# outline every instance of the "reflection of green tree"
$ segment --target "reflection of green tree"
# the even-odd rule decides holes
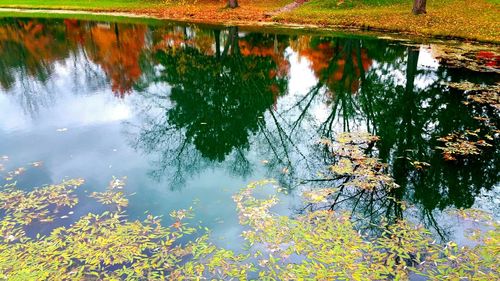
[[[283,56],[284,44],[280,40],[278,45],[282,47],[272,56],[248,53],[240,46],[251,40],[260,47],[275,46],[274,38],[251,34],[239,38],[237,28],[211,31],[211,47],[216,46],[215,50],[206,48],[208,34],[200,29],[195,32],[188,28],[185,32],[156,30],[155,45],[160,46],[152,56],[159,66],[146,74],[137,89],[145,93],[143,103],[138,106],[144,110],[141,123],[132,144],[134,147],[158,157],[152,175],[154,179],[169,178],[173,186],[181,186],[187,175],[191,176],[209,166],[216,166],[224,160],[224,166],[232,173],[242,177],[250,175],[253,168],[244,151],[250,147],[250,137],[266,127],[264,117],[265,111],[269,112],[278,96],[286,90],[286,76],[276,75],[278,66],[276,56]],[[171,91],[166,93],[162,90],[155,92],[156,87],[151,87],[154,83],[171,86]],[[199,35],[203,35],[203,48],[196,44],[200,41]],[[161,40],[168,36],[167,43]]]
[[[162,78],[172,86],[170,98],[174,103],[174,107],[166,112],[169,123],[179,129],[185,130],[185,136],[191,142],[203,156],[211,160],[221,161],[235,149],[248,148],[250,134],[257,131],[265,111],[273,105],[276,93],[272,90],[278,88],[282,92],[286,82],[280,78],[270,79],[269,72],[277,67],[269,57],[242,56],[239,51],[237,29],[232,28],[220,59],[202,54],[199,50],[189,47],[183,49],[159,51],[156,58],[165,68],[162,72]]]
[[[373,102],[375,110],[374,121],[376,133],[382,138],[379,146],[380,158],[387,162],[392,162],[394,176],[398,184],[402,185],[402,190],[413,190],[413,200],[424,205],[426,210],[432,210],[436,208],[443,209],[451,205],[457,207],[470,207],[474,201],[474,197],[482,187],[489,189],[497,183],[496,172],[498,167],[495,160],[498,156],[497,150],[493,153],[485,153],[481,159],[466,159],[458,163],[447,163],[443,161],[440,151],[435,149],[438,144],[436,139],[455,131],[478,128],[482,125],[473,118],[478,113],[461,103],[460,93],[450,92],[440,82],[449,79],[454,79],[453,74],[446,72],[441,68],[434,72],[423,70],[417,70],[418,51],[409,49],[408,53],[406,77],[406,86],[399,86],[391,87],[395,92],[385,91],[386,95],[383,99],[378,100],[381,95],[379,91]],[[436,81],[423,89],[415,85],[415,79],[432,78],[433,75]],[[432,167],[417,172],[410,162],[415,160],[429,163]],[[389,81],[381,81],[373,84],[382,83]]]
[[[312,88],[301,101],[299,105],[305,107],[304,113],[323,92],[327,102],[332,108],[331,112],[322,126],[321,129],[325,136],[331,137],[330,133],[334,131],[334,123],[340,115],[348,117],[363,115],[362,110],[357,102],[357,94],[361,85],[364,81],[365,73],[372,63],[371,55],[365,46],[365,41],[359,39],[333,38],[313,37],[310,42],[310,47],[299,51],[301,55],[306,57],[310,60],[312,69],[318,80],[317,84]],[[351,118],[343,118],[343,127],[346,132],[351,129]],[[302,113],[296,123],[306,116]]]
[[[481,188],[489,189],[498,183],[498,148],[486,152],[480,158],[463,160],[454,163],[444,162],[440,151],[434,148],[438,145],[437,138],[452,132],[481,127],[481,123],[473,118],[484,113],[498,124],[497,116],[490,111],[464,106],[460,93],[449,90],[442,81],[458,81],[464,77],[471,77],[471,73],[465,74],[460,70],[454,71],[441,68],[436,70],[426,69],[417,69],[419,50],[386,45],[369,41],[358,43],[368,49],[369,56],[377,62],[377,67],[372,67],[358,79],[362,81],[357,95],[350,95],[341,80],[327,85],[329,90],[337,94],[331,96],[331,113],[320,127],[322,136],[334,137],[338,127],[335,122],[341,122],[344,131],[353,131],[360,127],[365,127],[371,133],[381,137],[376,147],[379,159],[390,164],[390,172],[400,186],[389,195],[399,200],[407,200],[423,206],[422,210],[427,222],[436,225],[431,212],[436,209],[442,210],[449,206],[462,207],[470,207]],[[346,198],[352,197],[348,201],[360,211],[361,202],[366,202],[364,214],[375,215],[396,215],[401,212],[396,205],[382,202],[374,207],[374,195],[361,193],[365,198],[346,193]],[[319,79],[320,83],[327,80],[322,78],[331,75],[327,71],[336,69],[336,59],[331,59],[330,65]],[[301,103],[306,104],[311,102],[320,91],[316,86]],[[430,167],[418,171],[412,164],[415,161],[428,162]],[[348,45],[345,49],[357,45],[348,40],[335,42]],[[428,84],[422,87],[416,82],[425,80]],[[406,80],[396,77],[398,72]],[[361,119],[365,124],[360,124]]]

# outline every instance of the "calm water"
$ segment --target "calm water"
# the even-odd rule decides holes
[[[276,211],[291,215],[301,207],[297,191],[315,184],[304,180],[316,178],[332,160],[317,144],[322,137],[334,138],[339,132],[356,131],[369,132],[382,137],[376,148],[379,159],[390,164],[390,172],[400,186],[397,196],[414,206],[407,214],[446,235],[453,235],[449,221],[443,218],[443,211],[450,207],[481,207],[498,215],[499,193],[499,152],[497,143],[480,156],[452,162],[444,162],[437,139],[452,132],[482,127],[476,116],[488,116],[498,129],[498,111],[464,104],[464,93],[450,88],[444,83],[466,81],[489,84],[499,81],[498,74],[478,73],[463,69],[444,67],[434,58],[441,46],[402,44],[374,38],[317,36],[305,34],[293,35],[248,32],[239,27],[208,29],[191,26],[129,24],[67,20],[5,18],[0,20],[0,155],[8,155],[10,160],[1,162],[7,170],[23,166],[27,169],[17,179],[21,187],[28,189],[45,184],[58,182],[67,177],[82,177],[87,180],[82,193],[82,202],[64,225],[88,212],[98,212],[104,209],[83,195],[94,190],[104,190],[111,178],[128,176],[126,192],[131,195],[127,212],[133,218],[142,218],[147,210],[158,215],[166,215],[172,210],[195,205],[196,219],[213,229],[215,239],[231,248],[238,243],[240,229],[231,195],[254,179],[276,178],[285,189],[278,195],[283,201]],[[427,162],[431,166],[420,170],[411,165],[413,161]],[[369,214],[379,217],[391,211],[383,209]],[[39,160],[43,164],[38,167],[28,164]],[[488,64],[499,67],[494,60]]]

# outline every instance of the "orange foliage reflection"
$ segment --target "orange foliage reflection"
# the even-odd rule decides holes
[[[276,41],[272,44],[256,44],[251,41],[241,38],[238,43],[240,51],[240,53],[244,56],[270,57],[278,68],[274,68],[269,71],[269,78],[274,79],[278,77],[281,78],[288,76],[290,69],[290,64],[289,60],[285,57],[284,52],[287,46]],[[274,107],[276,108],[278,98],[282,94],[279,87],[276,82],[270,85],[270,90],[273,94],[274,102]]]
[[[123,28],[116,24],[112,26],[106,25],[98,25],[94,26],[89,30],[92,37],[92,44],[94,48],[89,52],[91,60],[100,65],[111,81],[112,85],[112,89],[114,93],[122,97],[131,90],[135,82],[140,78],[141,70],[139,60],[143,47],[144,49],[146,26],[132,26]]]
[[[309,42],[300,42],[294,46],[297,50],[300,56],[306,58],[310,63],[310,68],[318,79],[322,82],[326,84],[331,88],[338,88],[339,85],[344,89],[348,90],[352,93],[355,93],[359,90],[362,71],[366,72],[372,64],[372,59],[368,57],[366,49],[359,47],[349,48],[340,44],[336,46],[331,42],[321,42],[315,46],[311,47],[310,37],[303,37]]]
[[[70,52],[74,52],[80,48],[84,50],[90,60],[100,66],[111,81],[111,86],[114,93],[120,96],[130,92],[135,82],[141,77],[141,71],[139,59],[145,44],[146,26],[137,25],[97,24],[90,22],[83,22],[76,20],[66,19],[63,24],[56,22],[46,22],[38,20],[18,20],[0,26],[0,53],[9,53],[9,56],[19,56],[17,64],[26,66],[27,73],[35,78],[45,72],[49,72],[55,62],[69,57]]]
[[[0,54],[5,54],[9,56],[21,56],[23,60],[22,62],[26,67],[28,75],[36,76],[41,64],[49,65],[56,61],[64,59],[67,55],[67,47],[60,44],[54,44],[55,39],[54,34],[43,24],[36,21],[20,21],[13,25],[4,25],[0,26]],[[17,46],[17,49],[13,49],[13,46]]]
[[[214,48],[214,37],[213,32],[209,31],[209,32],[195,28],[190,29],[190,35],[187,34],[187,27],[170,27],[169,30],[163,29],[159,30],[160,34],[156,34],[159,38],[159,42],[155,44],[155,49],[172,48],[181,48],[185,46],[196,48],[206,55],[212,55],[215,53]]]

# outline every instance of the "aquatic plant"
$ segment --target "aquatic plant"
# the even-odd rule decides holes
[[[13,220],[20,225],[28,225],[35,221],[44,222],[49,222],[54,220],[54,216],[61,207],[74,207],[79,201],[77,197],[74,193],[75,189],[83,184],[83,179],[73,179],[71,180],[66,180],[59,184],[51,185],[35,189],[29,193],[16,188],[15,183],[6,185],[0,193],[0,208],[4,211],[5,217]]]
[[[270,184],[268,182],[252,183],[234,197],[240,213],[240,222],[250,228],[242,235],[252,244],[264,245],[268,251],[257,253],[259,277],[264,280],[368,280],[409,279],[413,274],[425,276],[433,280],[496,280],[500,275],[498,266],[500,259],[498,255],[500,236],[498,232],[500,225],[489,221],[489,231],[469,238],[478,240],[478,247],[459,247],[454,241],[443,245],[436,242],[429,231],[422,227],[403,220],[390,224],[380,224],[383,234],[378,237],[367,237],[355,230],[348,214],[325,210],[310,212],[294,218],[273,214],[271,209],[277,202],[276,197],[257,199],[252,195],[257,187]],[[462,210],[461,214],[468,213]]]
[[[479,155],[484,147],[491,147],[493,146],[482,139],[479,139],[479,135],[476,133],[479,133],[480,129],[473,131],[467,130],[463,133],[457,133],[459,132],[452,133],[444,137],[439,138],[438,141],[443,142],[444,146],[436,147],[443,151],[443,156],[445,160],[456,160],[458,155],[462,156]]]
[[[116,211],[84,215],[72,224],[54,228],[45,236],[38,233],[35,237],[28,235],[25,227],[34,223],[49,223],[59,218],[59,208],[66,207],[71,209],[80,201],[74,191],[85,182],[81,179],[66,180],[59,184],[43,186],[28,192],[18,188],[16,182],[6,184],[0,193],[0,205],[3,215],[0,221],[0,280],[136,280],[195,279],[205,275],[217,276],[221,278],[243,276],[248,265],[236,262],[243,261],[246,256],[237,255],[232,252],[217,248],[209,242],[207,234],[195,234],[196,229],[183,221],[190,217],[190,210],[178,210],[171,213],[171,217],[175,222],[169,226],[162,226],[160,217],[149,215],[142,221],[127,219],[126,214],[120,210],[128,205],[122,191],[125,183],[124,179],[114,178],[103,193],[95,192],[90,195],[103,204],[117,206]],[[178,241],[186,235],[193,235],[193,241],[182,244]]]
[[[109,184],[105,192],[94,192],[89,196],[96,199],[101,203],[105,205],[114,205],[119,211],[123,208],[128,206],[128,200],[122,191],[118,191],[125,186],[126,177],[121,179],[114,178]]]

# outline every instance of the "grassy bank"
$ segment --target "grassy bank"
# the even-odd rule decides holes
[[[357,1],[349,0],[337,5],[337,0],[312,0],[293,11],[279,15],[276,20],[280,21],[331,26],[350,26],[368,29],[377,29],[395,31],[402,31],[406,33],[444,37],[455,37],[483,41],[500,42],[500,22],[499,18],[500,10],[500,0],[476,0],[472,1],[458,0],[438,0],[428,1],[427,14],[416,16],[411,14],[412,0],[361,0]]]
[[[0,0],[0,7],[104,11],[123,12],[128,12],[164,18],[197,22],[218,23],[228,23],[276,22],[285,23],[315,25],[327,27],[344,27],[401,32],[409,34],[429,36],[450,37],[500,43],[500,21],[498,17],[500,10],[500,0],[477,0],[473,1],[459,0],[437,0],[429,1],[426,15],[415,16],[411,14],[412,0],[310,0],[298,8],[288,11],[276,12],[282,7],[294,0],[239,0],[240,8],[232,10],[224,8],[225,0],[198,0],[194,2],[187,0],[176,2],[176,0],[25,0]]]
[[[102,10],[121,10],[140,9],[150,7],[154,7],[163,3],[163,1],[153,0],[77,0],[0,0],[0,6],[3,7],[30,8],[46,8],[69,9],[79,9]]]
[[[0,8],[46,9],[80,10],[91,11],[122,12],[127,12],[167,19],[212,23],[241,22],[271,21],[272,19],[265,15],[293,1],[294,0],[239,0],[241,8],[232,10],[224,8],[227,2],[223,0],[45,0],[0,0]]]

